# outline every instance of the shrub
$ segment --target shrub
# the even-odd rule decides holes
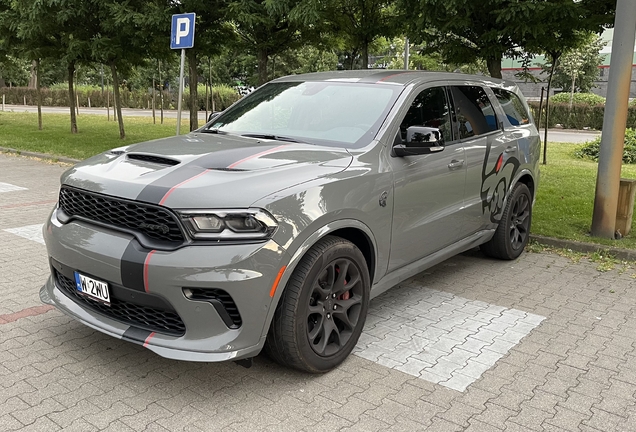
[[[554,104],[550,103],[550,110],[549,127],[552,128],[559,124],[568,129],[580,129],[589,128],[599,130],[603,128],[604,105],[596,105],[592,106],[584,104],[573,104],[571,111],[568,103],[562,103]],[[627,128],[636,128],[636,105],[631,105],[628,110]],[[538,112],[539,102],[529,102],[535,122],[538,121]],[[545,116],[542,120],[542,126],[545,121]],[[545,102],[544,104],[544,116],[545,114]]]
[[[596,95],[592,93],[574,93],[573,98],[573,104],[583,104],[591,106],[597,105],[605,103],[605,98],[601,96]],[[565,103],[569,104],[570,100],[570,93],[564,92],[555,95],[550,98],[551,103]]]
[[[636,164],[636,129],[626,129],[623,155],[623,162],[627,164]],[[601,137],[599,137],[594,140],[586,142],[584,145],[575,151],[575,156],[586,159],[591,159],[595,161],[598,161],[600,149]]]
[[[102,94],[100,86],[78,86],[77,93],[80,108],[89,106],[89,98],[91,107],[100,107],[113,106],[113,97],[112,88]],[[3,86],[0,90],[0,98],[4,93],[7,104],[18,105],[37,105],[37,93],[35,89],[20,87],[7,88]],[[148,91],[130,90],[125,88],[120,91],[122,107],[127,108],[138,108],[147,109],[152,106],[152,93]],[[57,84],[49,88],[41,88],[42,104],[47,106],[69,107],[67,84]],[[234,88],[223,85],[213,87],[213,97],[216,110],[223,110],[241,97]],[[163,99],[163,109],[176,109],[178,96],[176,92],[172,93],[166,90]],[[205,109],[205,91],[198,93],[198,101],[199,109]],[[159,110],[161,103],[160,93],[156,93],[155,107]],[[184,99],[184,109],[188,109],[189,105],[187,90]]]

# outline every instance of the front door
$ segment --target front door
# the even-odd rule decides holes
[[[451,120],[451,108],[445,86],[427,88],[412,96],[410,107],[401,120],[400,127],[396,134],[396,143],[406,142],[406,129],[411,126],[422,126],[439,128],[445,144],[444,151],[423,155],[399,157],[391,157],[391,163],[394,174],[394,206],[389,271],[399,268],[442,249],[463,237],[462,215],[466,170],[464,148],[454,135]]]

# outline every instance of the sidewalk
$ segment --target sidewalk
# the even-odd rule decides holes
[[[575,263],[556,255],[526,252],[514,262],[490,260],[474,249],[436,266],[371,301],[366,327],[354,354],[338,369],[326,375],[308,375],[279,367],[261,354],[249,370],[231,363],[211,364],[179,362],[164,359],[143,348],[103,335],[40,303],[37,292],[50,271],[40,229],[56,200],[60,175],[67,167],[14,156],[0,155],[0,430],[155,431],[199,430],[208,431],[429,431],[631,431],[636,429],[636,280],[630,272],[599,273],[592,262]]]

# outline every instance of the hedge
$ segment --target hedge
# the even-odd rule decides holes
[[[550,110],[549,127],[551,128],[559,124],[568,129],[581,129],[588,128],[601,130],[603,125],[604,109],[604,105],[596,105],[592,106],[584,104],[573,104],[571,111],[568,103],[550,103]],[[630,105],[628,109],[627,128],[636,128],[636,105]],[[538,121],[538,113],[539,103],[534,101],[529,103],[533,115],[536,121]],[[545,116],[542,120],[542,125],[545,125]],[[544,116],[545,114],[545,102],[544,104]]]
[[[15,87],[11,88],[3,87],[0,91],[0,96],[5,95],[5,104],[22,105],[26,102],[27,105],[37,105],[37,93],[35,89],[23,87]],[[120,93],[122,107],[144,109],[151,108],[152,96],[149,92],[141,91],[131,91],[123,88]],[[107,93],[100,90],[78,89],[79,107],[88,107],[89,97],[91,107],[107,107]],[[54,106],[69,107],[68,90],[41,88],[43,106]],[[215,106],[217,110],[226,108],[241,97],[232,87],[220,86],[214,88],[213,94]],[[178,95],[164,91],[163,109],[176,109]],[[198,92],[198,99],[199,109],[205,109],[205,93]],[[189,99],[187,91],[184,97],[184,109],[189,109]],[[161,101],[159,92],[156,96],[156,108],[160,108]],[[113,107],[113,95],[111,89],[110,96],[110,106]]]
[[[583,104],[592,105],[604,104],[606,99],[604,97],[591,93],[573,93],[573,104]],[[571,94],[568,92],[562,92],[551,97],[550,99],[551,103],[568,103],[569,105]]]

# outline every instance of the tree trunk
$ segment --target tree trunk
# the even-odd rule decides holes
[[[552,53],[551,56],[552,63],[548,80],[547,92],[546,103],[546,113],[545,117],[546,119],[545,123],[544,138],[543,161],[543,165],[547,165],[547,157],[546,155],[547,151],[547,147],[548,131],[549,121],[550,93],[552,80],[553,76],[560,54],[556,54]]]
[[[73,61],[68,64],[68,69],[69,101],[70,112],[71,128],[71,133],[75,134],[78,133],[77,120],[76,118],[75,103],[74,82],[75,64]]]
[[[189,72],[190,105],[190,131],[198,129],[198,83],[197,60],[196,50],[190,49],[186,51],[188,60]]]
[[[119,127],[120,139],[125,139],[125,134],[123,118],[121,112],[121,104],[119,84],[118,75],[116,66],[115,62],[111,62],[111,68],[113,80],[114,104],[114,110],[117,114],[117,119]]]
[[[36,87],[37,99],[38,121],[38,126],[39,130],[43,130],[42,119],[42,105],[41,86],[41,82],[40,77],[41,79],[40,68],[40,59],[36,59]]]
[[[268,54],[266,48],[262,48],[258,50],[257,59],[258,57],[258,84],[261,85],[265,84],[268,80],[268,69],[267,71],[268,63]]]
[[[501,65],[502,59],[502,54],[498,54],[493,56],[486,59],[488,69],[491,77],[501,79],[502,77]]]
[[[571,112],[573,103],[574,92],[576,79],[576,75],[573,75],[572,79],[571,90],[569,105],[569,112]]]
[[[368,69],[369,67],[369,59],[368,48],[369,44],[366,42],[363,43],[362,52],[362,69]]]
[[[29,81],[28,88],[32,88],[32,89],[37,87],[37,82],[36,84],[37,78],[37,60],[33,60],[31,65],[30,72],[30,77]]]

